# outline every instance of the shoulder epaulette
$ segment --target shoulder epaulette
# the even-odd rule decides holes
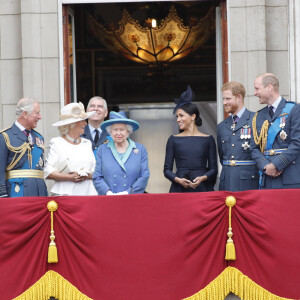
[[[6,128],[1,130],[0,133],[4,132],[11,128],[12,127],[8,127]]]

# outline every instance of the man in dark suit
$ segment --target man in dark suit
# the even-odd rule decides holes
[[[260,185],[261,189],[275,189],[300,188],[300,106],[281,97],[279,91],[279,82],[275,75],[270,73],[265,73],[257,77],[254,84],[255,94],[259,99],[260,104],[268,104],[265,107],[257,112],[253,119],[253,138],[251,141],[251,154],[254,161],[256,162],[261,174]]]
[[[47,189],[44,180],[43,165],[44,167],[44,140],[42,136],[33,129],[37,127],[37,122],[41,119],[39,102],[32,98],[23,98],[18,101],[16,111],[17,119],[13,125],[9,128],[2,130],[0,134],[0,197],[44,196],[47,196]]]
[[[88,119],[88,126],[85,127],[84,134],[81,136],[83,137],[90,140],[92,144],[92,148],[95,154],[99,146],[104,143],[107,139],[108,135],[106,131],[102,131],[100,128],[101,123],[103,122],[106,117],[108,113],[107,105],[106,101],[102,98],[98,96],[97,96],[90,98],[87,108],[87,112],[93,111],[97,111],[96,112],[93,116]]]
[[[252,159],[250,152],[250,140],[252,133],[252,120],[254,113],[245,108],[244,104],[245,90],[244,86],[240,83],[232,81],[223,85],[222,90],[224,108],[225,112],[231,114],[226,119],[217,125],[217,139],[220,162],[222,165],[222,170],[220,176],[219,190],[238,191],[258,189],[258,181],[259,177],[258,170],[255,163]]]

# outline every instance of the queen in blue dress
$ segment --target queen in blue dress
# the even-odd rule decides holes
[[[198,107],[192,102],[194,95],[189,85],[188,89],[183,93],[179,99],[175,99],[176,106],[174,110],[176,114],[177,122],[180,130],[179,134],[170,136],[167,143],[164,167],[164,176],[171,181],[170,193],[199,192],[213,191],[218,171],[216,149],[216,144],[213,136],[202,133],[198,129],[202,124]],[[173,171],[174,160],[177,168],[175,174]]]
[[[126,117],[125,112],[115,112],[113,111],[109,113],[110,119],[101,123],[101,128],[111,135],[108,143],[103,144],[98,148],[96,156],[96,167],[93,176],[93,183],[99,195],[121,195],[143,193],[147,185],[150,174],[148,166],[148,156],[146,148],[141,144],[135,142],[129,138],[131,132],[139,129],[139,123]]]

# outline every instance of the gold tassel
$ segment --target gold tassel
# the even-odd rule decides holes
[[[53,200],[48,202],[47,207],[51,214],[51,231],[50,240],[48,251],[48,263],[57,263],[58,261],[58,257],[56,243],[54,242],[55,238],[53,226],[53,212],[57,210],[58,206],[58,204],[54,201]]]
[[[228,260],[236,260],[236,255],[235,248],[232,237],[233,235],[231,224],[231,213],[232,207],[236,204],[236,200],[235,197],[231,196],[227,196],[229,197],[226,197],[226,204],[229,208],[229,230],[227,234],[228,238],[226,246],[226,250],[225,259]]]

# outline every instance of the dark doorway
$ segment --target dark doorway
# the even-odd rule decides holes
[[[109,106],[127,104],[163,103],[172,102],[190,84],[195,93],[197,102],[216,102],[216,44],[215,25],[209,28],[209,38],[199,48],[180,60],[169,63],[161,70],[149,69],[147,65],[131,61],[121,55],[114,53],[102,44],[93,33],[89,25],[89,18],[93,18],[98,22],[106,26],[113,24],[116,28],[122,17],[122,13],[125,8],[133,18],[143,24],[144,20],[155,15],[158,20],[166,17],[171,6],[174,5],[178,14],[186,25],[192,18],[201,19],[210,10],[219,5],[220,1],[162,2],[155,2],[83,4],[71,5],[75,18],[76,77],[77,81],[77,100],[86,104],[91,97],[95,95],[101,96],[107,100]]]

